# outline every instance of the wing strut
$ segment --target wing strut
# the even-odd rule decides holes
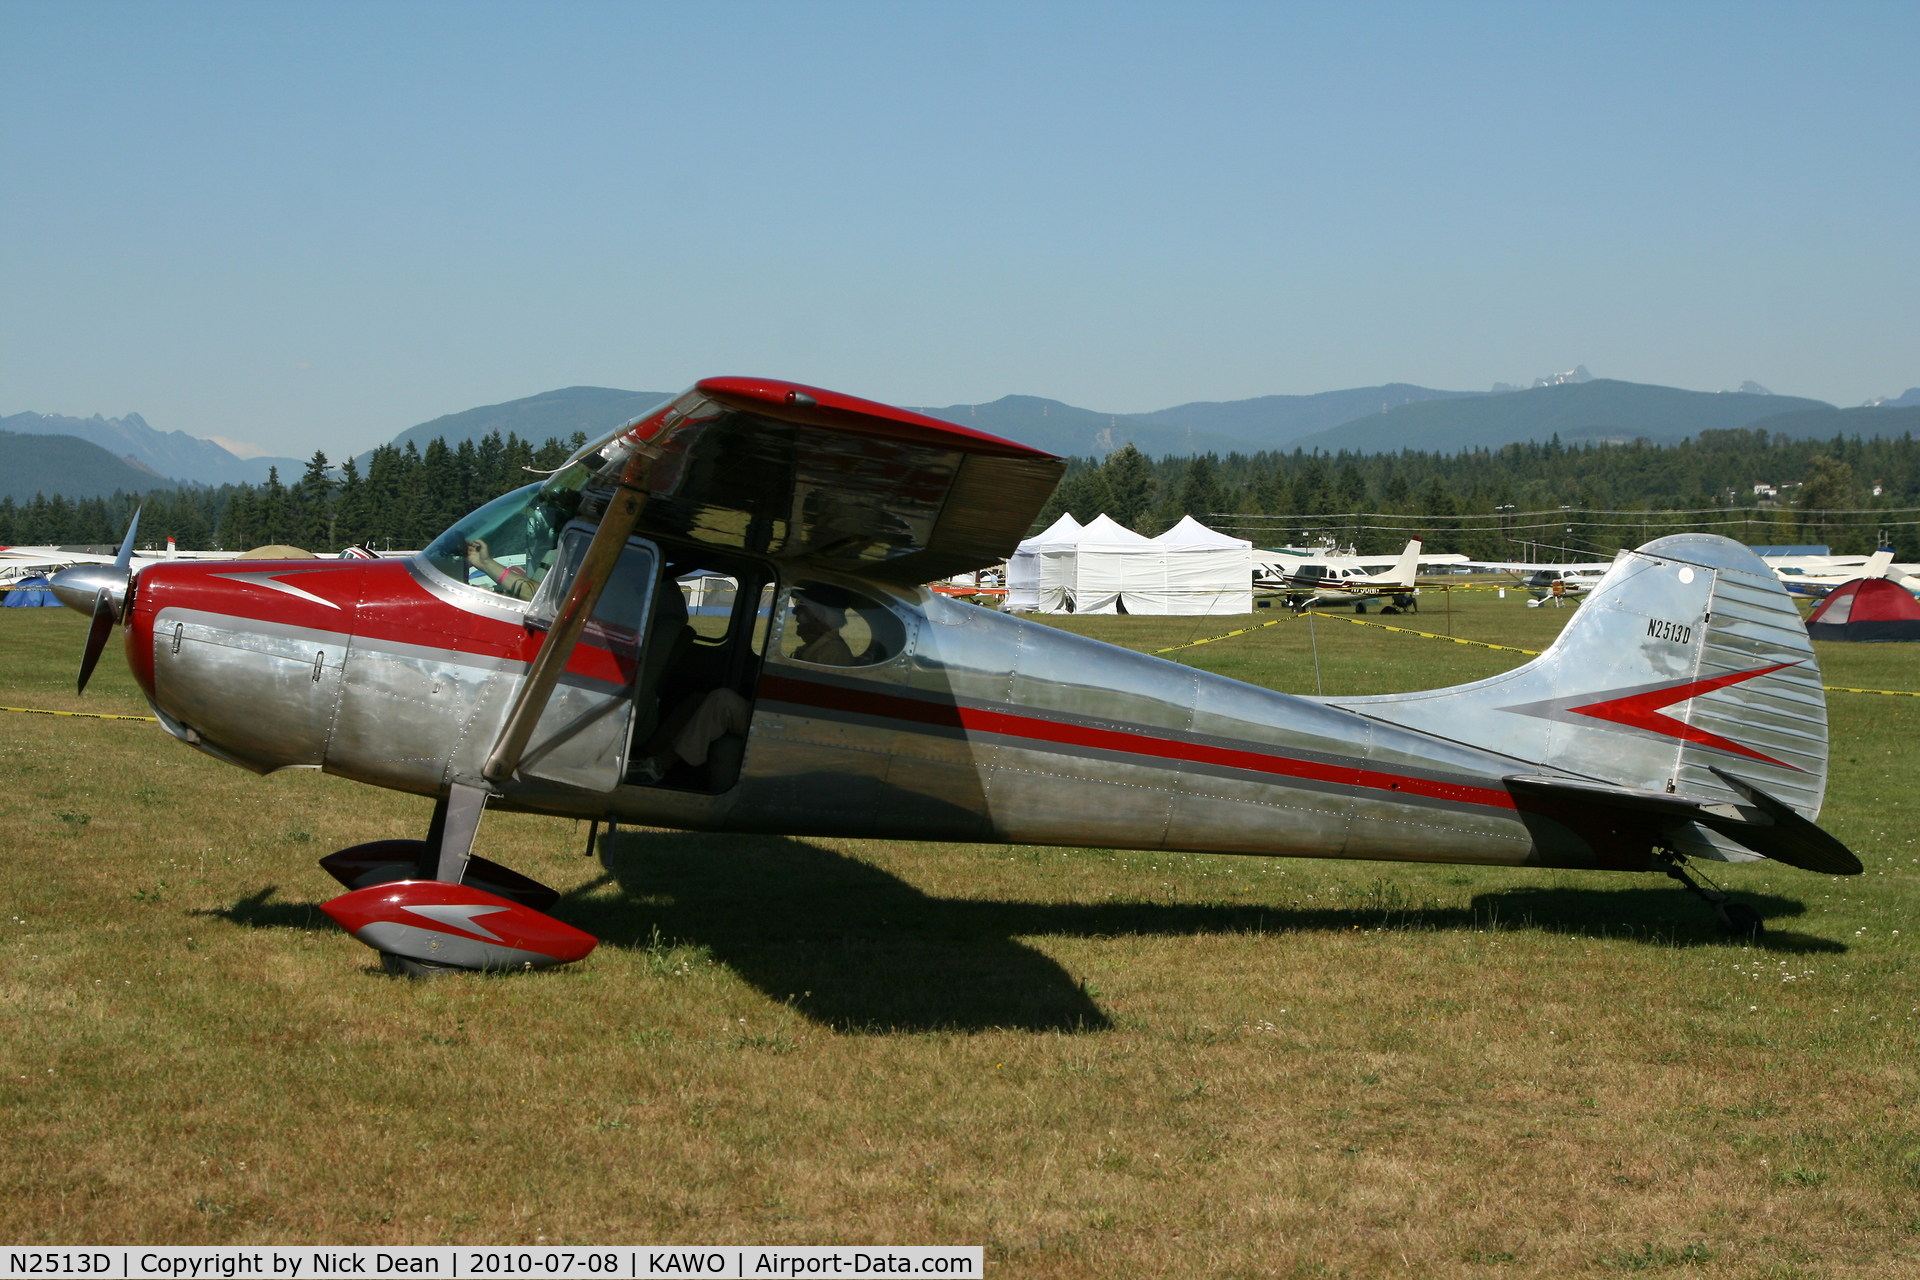
[[[587,623],[621,553],[647,504],[647,486],[656,450],[642,446],[631,456],[572,583],[513,703],[502,730],[481,771],[484,778],[496,785],[513,776],[578,638]]]

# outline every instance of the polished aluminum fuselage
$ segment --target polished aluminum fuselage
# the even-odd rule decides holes
[[[1604,852],[1523,819],[1502,781],[1525,762],[915,590],[864,585],[898,612],[909,636],[904,651],[876,667],[822,667],[782,657],[777,610],[759,669],[745,759],[738,783],[719,795],[630,785],[594,792],[521,775],[493,788],[500,807],[693,829],[1520,865],[1610,865]],[[518,603],[451,581],[421,560],[155,566],[142,574],[127,629],[128,659],[170,732],[249,769],[316,768],[371,784],[434,796],[455,782],[474,783],[540,640]],[[632,677],[632,662],[583,642],[562,683],[582,697],[618,697]]]

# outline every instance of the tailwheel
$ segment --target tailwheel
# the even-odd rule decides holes
[[[1717,914],[1717,922],[1722,932],[1736,937],[1755,938],[1765,933],[1764,921],[1757,910],[1745,904],[1731,901],[1720,905]]]
[[[1665,865],[1665,875],[1678,881],[1690,892],[1701,898],[1714,909],[1717,929],[1724,935],[1754,940],[1765,933],[1764,921],[1758,911],[1749,905],[1733,901],[1729,895],[1716,887],[1701,885],[1690,876],[1685,858],[1671,850],[1659,849],[1654,853]]]

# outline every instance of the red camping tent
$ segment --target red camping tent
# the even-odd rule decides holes
[[[1901,585],[1883,578],[1864,578],[1850,581],[1835,589],[1809,616],[1807,626],[1812,639],[1850,641],[1920,641],[1920,600]]]

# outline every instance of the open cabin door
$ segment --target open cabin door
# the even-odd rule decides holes
[[[522,775],[595,792],[612,792],[625,774],[635,708],[635,683],[659,570],[659,553],[652,543],[635,538],[628,542],[536,726],[518,769]],[[577,572],[593,536],[592,526],[576,522],[563,531],[558,555],[528,614],[529,625],[542,629],[549,627]]]

